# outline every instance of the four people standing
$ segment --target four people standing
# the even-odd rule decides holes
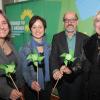
[[[32,89],[34,100],[38,100],[38,92],[39,94],[39,100],[50,100],[51,86],[50,74],[49,70],[50,68],[51,73],[51,77],[55,80],[59,80],[57,87],[59,95],[61,100],[81,100],[81,96],[82,90],[81,91],[82,81],[82,72],[81,72],[83,65],[82,67],[81,61],[83,61],[82,56],[85,56],[89,63],[88,69],[88,82],[87,89],[88,87],[87,96],[87,100],[100,100],[100,83],[99,85],[100,77],[99,79],[100,73],[99,69],[100,61],[100,12],[98,12],[94,19],[94,25],[96,33],[94,35],[87,40],[87,39],[89,37],[84,34],[80,32],[77,31],[78,19],[78,15],[74,12],[66,12],[63,18],[64,26],[65,30],[55,35],[54,36],[52,42],[52,50],[46,41],[45,38],[46,33],[45,32],[46,26],[46,22],[42,17],[38,16],[33,16],[30,21],[29,23],[29,27],[31,32],[31,39],[22,49],[20,53],[20,54],[22,58],[23,65],[22,66],[21,65],[19,56],[18,55],[16,51],[13,47],[10,38],[11,31],[11,27],[7,19],[2,11],[0,11],[0,52],[1,56],[0,60],[0,64],[9,64],[13,62],[15,63],[16,67],[16,72],[11,76],[14,77],[15,84],[17,84],[18,88],[22,88],[24,84],[23,85],[23,80],[22,73],[23,73],[24,78],[29,87]],[[5,75],[3,71],[0,70],[0,90],[2,90],[0,93],[0,100],[9,100],[7,99],[16,100],[23,96],[22,92],[17,91],[13,86],[10,79]],[[65,66],[64,64],[64,60],[59,56],[64,53],[70,53],[70,51],[74,51],[74,57],[77,59],[79,58],[80,60],[76,60],[75,66],[69,66],[71,65]],[[42,62],[38,62],[38,70],[36,70],[36,65],[31,61],[27,60],[28,55],[33,54],[35,53],[39,54],[37,55],[39,56],[43,56]],[[85,40],[87,41],[83,47],[83,45]],[[21,68],[22,67],[23,68],[23,72],[21,73]],[[50,56],[50,64],[49,61],[49,54]],[[80,64],[80,68],[78,68],[79,66],[79,62]],[[51,54],[50,55],[50,50],[51,50]],[[73,69],[77,69],[78,70],[73,70]],[[38,78],[37,80],[37,76],[38,74]],[[84,55],[83,53],[84,50]]]

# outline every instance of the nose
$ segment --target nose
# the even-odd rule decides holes
[[[71,22],[69,19],[68,24],[72,24],[72,20]]]

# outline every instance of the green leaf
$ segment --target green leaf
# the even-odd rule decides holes
[[[39,56],[38,59],[39,63],[40,62],[44,59],[44,56]]]
[[[15,64],[11,63],[13,64],[0,64],[0,69],[4,71],[7,76],[12,73],[15,73]]]
[[[27,58],[27,60],[29,60],[33,61],[33,62],[38,60],[38,54],[29,54]]]
[[[72,59],[72,55],[68,54],[67,53],[65,59],[70,61]]]
[[[68,61],[67,60],[64,60],[64,63],[67,67]]]
[[[75,59],[76,58],[72,58],[71,61],[73,62]]]
[[[64,53],[59,56],[64,58],[64,63],[67,67],[68,62],[72,61],[73,62],[75,60],[74,55],[74,51],[72,50],[71,49],[69,53]]]
[[[29,54],[27,58],[25,59],[32,61],[37,68],[38,66],[38,62],[41,62],[44,58],[44,56],[41,56],[36,53],[32,54],[33,53]]]
[[[61,57],[66,57],[66,53],[64,53],[59,56]]]

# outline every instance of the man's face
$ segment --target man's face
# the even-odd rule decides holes
[[[78,21],[75,15],[75,13],[71,12],[70,13],[66,13],[64,17],[64,26],[66,30],[68,33],[72,33],[75,32],[77,27]]]

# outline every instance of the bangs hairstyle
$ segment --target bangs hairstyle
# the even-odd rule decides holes
[[[11,38],[11,26],[9,22],[9,21],[5,15],[5,14],[0,8],[0,13],[5,19],[8,25],[9,31],[9,32],[5,39],[8,40],[12,39]]]
[[[39,16],[34,16],[30,19],[29,24],[29,28],[31,32],[32,25],[38,20],[40,20],[42,23],[44,27],[45,30],[47,26],[46,24],[46,20]]]

